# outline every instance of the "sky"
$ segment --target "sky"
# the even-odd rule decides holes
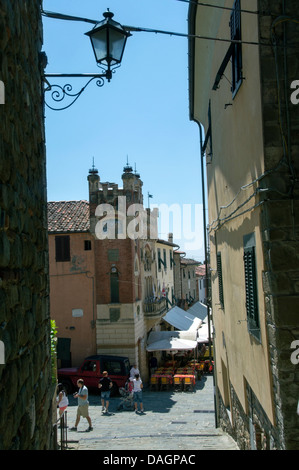
[[[188,38],[147,32],[135,32],[128,38],[121,66],[115,72],[111,81],[100,88],[92,81],[74,105],[63,111],[54,111],[46,107],[47,191],[49,201],[88,200],[88,173],[94,162],[102,182],[113,182],[122,187],[121,175],[127,162],[139,173],[143,182],[144,206],[159,207],[160,213],[159,236],[167,241],[168,231],[174,232],[174,240],[188,256],[199,261],[204,261],[199,128],[189,117],[188,76]],[[124,25],[187,34],[188,2],[176,0],[43,0],[43,10],[101,21],[107,8],[114,13],[114,20]],[[49,61],[45,73],[101,73],[95,61],[89,38],[84,33],[92,29],[93,24],[47,18],[43,18],[44,34],[44,50]],[[71,84],[74,92],[79,91],[88,80],[79,78],[50,78],[49,83]],[[47,91],[45,100],[50,104],[52,95]],[[153,196],[148,201],[148,192]]]

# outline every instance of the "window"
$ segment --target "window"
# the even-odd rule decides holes
[[[232,92],[234,96],[239,88],[242,82],[242,45],[239,43],[232,43]],[[234,41],[241,41],[241,9],[240,0],[235,0],[230,20],[231,39]]]
[[[218,277],[219,295],[219,301],[222,308],[224,308],[224,303],[223,286],[222,267],[221,253],[219,251],[217,254],[217,273]]]
[[[166,253],[166,249],[163,249],[163,253],[164,263],[164,268],[167,269],[167,264]]]
[[[120,318],[121,311],[120,308],[110,308],[109,310],[109,314],[110,322],[113,323],[118,322]]]
[[[55,240],[56,261],[57,262],[65,262],[70,261],[70,237],[68,236],[57,236],[56,235]]]
[[[108,261],[115,262],[119,261],[119,250],[117,249],[108,249]]]
[[[244,257],[243,255],[244,263],[245,281],[246,303],[246,307],[248,327],[250,333],[254,335],[258,339],[260,339],[260,326],[259,321],[258,302],[257,283],[256,268],[255,237],[254,233],[244,236]]]
[[[122,371],[122,365],[120,361],[106,360],[105,360],[103,364],[103,366],[104,370],[108,371],[108,374],[115,375],[121,375]]]
[[[157,251],[158,257],[158,270],[161,271],[161,260],[162,262],[161,257],[161,253],[159,247]]]
[[[157,249],[158,259],[158,270],[161,271],[161,265],[163,265],[165,269],[166,267],[166,254],[165,250],[163,250],[164,262],[163,259],[161,257],[161,249],[159,248]]]
[[[170,269],[172,269],[175,264],[173,256],[172,250],[169,251],[170,257]]]
[[[89,360],[84,363],[81,370],[87,372],[95,372],[97,367],[97,365],[96,361]]]
[[[235,0],[231,15],[229,24],[230,28],[230,34],[232,42],[231,43],[222,62],[216,75],[215,81],[213,87],[214,92],[219,88],[219,84],[230,61],[231,61],[232,65],[232,77],[231,90],[234,98],[243,81],[242,66],[242,48],[241,39],[242,41],[241,26],[241,7],[240,0]],[[239,40],[240,42],[234,42]]]
[[[91,240],[84,240],[84,250],[86,251],[90,251],[91,249]]]
[[[116,270],[116,268],[112,268],[112,272],[110,274],[110,285],[111,299],[111,303],[119,303],[119,278],[118,273]]]

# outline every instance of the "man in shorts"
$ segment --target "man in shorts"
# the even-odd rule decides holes
[[[88,427],[87,431],[92,431],[93,429],[90,416],[89,415],[89,407],[88,394],[88,390],[84,383],[83,379],[79,379],[77,382],[77,387],[78,385],[79,390],[75,395],[74,393],[74,398],[78,398],[78,404],[76,421],[75,426],[70,430],[73,431],[77,431],[77,427],[79,423],[81,417],[86,418],[89,424],[89,429]]]
[[[98,386],[101,392],[101,396],[102,410],[103,413],[109,414],[108,409],[109,405],[110,391],[113,385],[113,384],[111,380],[108,376],[108,372],[107,371],[103,371],[103,376],[99,381],[99,382]]]

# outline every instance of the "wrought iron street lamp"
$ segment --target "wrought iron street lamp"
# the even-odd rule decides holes
[[[90,38],[97,63],[107,68],[106,75],[109,82],[111,78],[111,67],[115,66],[121,63],[127,39],[131,34],[124,29],[121,25],[112,19],[114,14],[108,10],[108,11],[103,14],[104,20],[99,23],[90,31],[86,33]]]
[[[95,24],[94,28],[85,34],[90,37],[92,46],[98,66],[103,68],[103,73],[94,74],[96,73],[71,74],[53,73],[45,74],[45,80],[48,85],[44,92],[51,92],[52,100],[58,105],[67,97],[71,98],[71,102],[65,106],[51,106],[46,102],[46,105],[53,110],[63,110],[68,108],[78,99],[89,84],[96,79],[96,84],[100,87],[104,85],[105,78],[110,82],[113,70],[120,66],[124,51],[127,39],[132,34],[123,27],[112,19],[114,14],[108,10],[107,12],[103,13],[104,19],[99,22],[58,14],[43,11],[43,15],[51,18],[89,22]],[[68,84],[63,86],[50,84],[48,80],[54,77],[59,78],[73,77],[88,78],[88,81],[80,91],[76,93],[72,93],[72,85]]]

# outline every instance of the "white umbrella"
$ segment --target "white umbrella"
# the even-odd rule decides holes
[[[153,343],[147,346],[147,351],[159,351],[190,350],[195,349],[197,346],[197,342],[195,341],[176,338],[171,337],[170,339],[166,338]]]

